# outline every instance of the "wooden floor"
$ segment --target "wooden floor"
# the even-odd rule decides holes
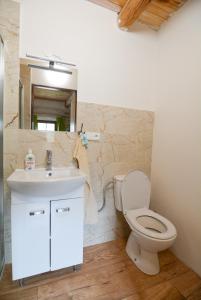
[[[11,277],[11,267],[7,266],[5,270],[3,279],[0,283],[0,300],[89,300],[93,299],[102,300],[112,300],[116,299],[129,300],[159,300],[163,299],[172,300],[180,300],[184,299],[193,300],[201,300],[201,279],[193,272],[177,259],[171,252],[167,251],[160,254],[161,273],[155,276],[149,276],[139,271],[125,253],[125,241],[119,240],[86,248],[84,255],[84,263],[80,271],[74,272],[70,269],[45,274],[25,280],[25,287],[19,287],[17,282],[12,282]]]

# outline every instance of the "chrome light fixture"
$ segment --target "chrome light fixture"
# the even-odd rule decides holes
[[[62,62],[58,60],[54,60],[46,58],[34,56],[27,54],[26,53],[26,57],[39,60],[44,61],[49,63],[49,66],[44,66],[32,64],[28,64],[29,67],[39,69],[51,71],[59,72],[67,74],[72,75],[72,72],[63,68],[60,67],[65,66],[63,67],[67,66],[76,67],[76,65],[71,63]]]

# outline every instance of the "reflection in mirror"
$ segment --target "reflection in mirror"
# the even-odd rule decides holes
[[[27,59],[20,59],[20,74],[19,97],[19,106],[20,128],[25,129],[57,131],[69,131],[74,132],[76,129],[77,93],[77,74],[76,69],[65,69],[59,65],[60,69],[49,69],[48,65],[43,62],[39,62]]]

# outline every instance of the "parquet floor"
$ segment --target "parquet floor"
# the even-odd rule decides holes
[[[125,241],[119,240],[85,248],[84,255],[84,263],[80,271],[73,272],[71,268],[42,275],[27,279],[23,288],[19,287],[17,282],[12,282],[11,277],[11,266],[6,266],[3,278],[0,284],[0,300],[94,300],[153,300],[160,300],[164,299],[171,300],[201,300],[201,278],[197,275],[181,262],[169,251],[160,252],[160,258],[161,270],[160,274],[153,276],[146,275],[136,268],[125,252]]]

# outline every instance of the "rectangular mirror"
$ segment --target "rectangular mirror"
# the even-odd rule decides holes
[[[61,65],[55,65],[51,67],[49,63],[27,59],[20,59],[20,73],[19,96],[19,111],[20,129],[27,129],[51,131],[68,131],[72,132],[76,131],[77,94],[77,70],[74,68]]]

